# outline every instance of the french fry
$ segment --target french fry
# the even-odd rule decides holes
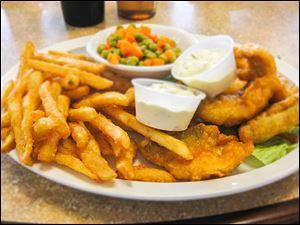
[[[43,117],[39,119],[33,124],[33,136],[36,141],[39,141],[47,139],[53,131],[55,127],[55,125],[54,121],[50,118],[46,117]]]
[[[90,89],[89,86],[81,86],[73,90],[66,91],[64,94],[71,98],[73,100],[81,99],[82,98],[86,96],[90,93]]]
[[[109,80],[104,78],[88,72],[82,71],[76,68],[67,67],[58,65],[53,63],[49,63],[37,60],[30,59],[28,62],[31,67],[37,70],[45,72],[48,72],[56,76],[63,77],[65,77],[67,73],[68,74],[73,74],[79,77],[80,77],[81,83],[81,84],[86,85],[88,85],[98,90],[103,90],[108,88],[112,86],[113,82]]]
[[[63,154],[61,153],[57,153],[55,157],[55,162],[61,165],[63,165],[68,167],[96,181],[99,181],[99,178],[87,168],[81,160],[77,158],[72,155]]]
[[[67,123],[65,118],[61,112],[59,111],[56,103],[51,94],[49,90],[49,81],[45,81],[41,86],[39,90],[39,93],[44,107],[46,112],[46,114],[49,118],[53,120],[56,125],[56,131],[60,134],[62,138],[67,138],[70,134],[70,130]]]
[[[1,95],[1,109],[5,108],[7,105],[8,97],[12,91],[15,85],[15,82],[11,80],[12,81],[9,81],[5,88],[5,89]]]
[[[71,53],[64,51],[50,50],[49,49],[48,54],[55,56],[60,56],[72,58],[81,60],[90,61],[91,61],[91,59],[85,55],[79,54]]]
[[[58,143],[61,138],[61,136],[55,131],[53,131],[50,136],[48,136],[46,140],[38,144],[37,150],[38,155],[37,159],[44,162],[51,162],[55,160],[55,156],[57,151],[58,145]]]
[[[1,128],[9,127],[11,123],[9,114],[10,113],[6,112],[2,114],[1,117]]]
[[[80,155],[80,157],[85,166],[88,168],[100,178],[100,180],[105,181],[110,181],[116,178],[118,176],[117,175],[114,170],[111,169],[109,165],[105,159],[101,157],[99,147],[97,143],[94,139],[92,136],[87,146],[85,148],[79,149]],[[99,154],[97,152],[98,150]]]
[[[68,117],[70,104],[71,101],[69,97],[64,95],[59,95],[57,100],[57,104],[58,110],[62,113],[65,118],[67,118]]]
[[[38,110],[34,110],[32,113],[32,119],[34,123],[38,120],[43,117],[45,117],[45,115],[46,115],[44,111],[37,109]]]
[[[25,142],[22,129],[21,129],[23,117],[22,97],[22,93],[19,92],[21,91],[15,90],[15,94],[14,92],[9,98],[8,103],[8,110],[11,121],[11,127],[13,128],[14,138],[15,136],[16,147],[18,155],[19,161],[22,162],[23,157],[23,153],[25,146]]]
[[[71,131],[71,135],[74,140],[75,141],[78,148],[82,148],[86,147],[89,141],[90,135],[85,128],[82,127],[79,123],[71,122],[69,124]]]
[[[49,90],[54,100],[57,101],[58,97],[61,93],[62,92],[62,88],[60,84],[56,81],[52,82],[51,81],[49,88]]]
[[[22,128],[25,144],[26,142],[25,146],[22,159],[22,162],[27,165],[32,165],[33,163],[31,156],[31,154],[33,146],[33,142],[32,125],[33,127],[32,112],[36,109],[37,109],[40,103],[39,93],[39,88],[43,81],[43,77],[41,73],[39,72],[34,72],[30,75],[28,83],[28,93],[25,99],[24,110],[22,125]]]
[[[124,130],[119,127],[115,125],[108,119],[103,115],[100,112],[97,117],[92,121],[90,122],[92,126],[99,130],[107,137],[112,139],[114,143],[118,145],[124,147],[122,148],[128,149],[130,146],[130,139],[128,135]]]
[[[57,153],[67,154],[68,155],[72,155],[77,158],[79,158],[78,151],[78,149],[74,140],[70,137],[66,138],[68,139],[63,139],[59,141]]]
[[[149,127],[139,122],[136,118],[136,117],[131,114],[128,113],[122,109],[116,106],[103,106],[102,110],[103,110],[108,114],[116,119],[120,121],[137,132],[150,139],[160,145],[182,157],[187,160],[189,160],[193,159],[193,156],[188,148],[185,143],[167,134]]]
[[[136,144],[132,139],[131,141],[131,145],[129,149],[122,149],[118,156],[116,158],[116,168],[120,177],[127,180],[131,180],[135,178],[135,173],[133,165],[133,162],[136,155],[137,148]]]
[[[97,108],[103,105],[108,105],[112,104],[122,106],[128,106],[129,102],[128,98],[124,95],[120,93],[116,92],[107,92],[100,94],[101,93],[96,93],[89,96],[74,104],[73,105],[74,108],[77,108],[85,106]]]
[[[98,115],[95,109],[90,107],[83,107],[76,109],[72,109],[69,111],[69,115],[68,119],[72,121],[78,121],[89,122],[95,119]]]
[[[9,134],[11,130],[11,127],[4,127],[6,128],[1,128],[1,140],[4,141]]]
[[[72,90],[76,88],[80,85],[80,78],[78,76],[71,74],[67,74],[65,77],[60,80],[60,83],[63,88],[68,90]]]
[[[90,130],[92,133],[100,148],[101,152],[102,155],[105,156],[114,156],[113,150],[112,149],[109,143],[106,139],[104,135],[100,132],[96,131],[96,132]],[[93,129],[94,131],[94,128]]]
[[[14,135],[13,130],[10,130],[6,136],[1,143],[1,153],[7,153],[14,149],[15,147],[15,139]],[[2,137],[2,133],[1,131],[1,135]]]
[[[83,148],[78,148],[80,157],[85,165],[103,181],[110,181],[117,177],[117,175],[114,170],[112,170],[107,162],[104,158],[102,158],[100,149],[98,144],[90,132],[84,124],[84,123],[80,122],[80,125],[87,131],[90,136],[89,142],[87,146]]]
[[[34,55],[35,51],[35,47],[31,41],[28,41],[25,46],[25,47],[22,52],[21,57],[21,62],[19,68],[18,74],[17,76],[17,80],[21,80],[29,69],[28,60]]]
[[[174,177],[169,173],[165,171],[160,169],[152,168],[140,167],[138,166],[134,168],[135,170],[135,175],[134,180],[148,182],[166,182],[164,183],[174,182],[176,181]]]
[[[102,72],[104,71],[105,67],[104,65],[96,62],[92,62],[74,58],[62,56],[56,56],[44,54],[38,54],[34,56],[34,58],[39,60],[51,63],[55,63],[60,65],[64,65],[72,67],[92,73],[97,74],[103,73]]]
[[[132,88],[130,88],[125,92],[125,96],[128,98],[128,103],[129,101],[128,105],[133,106],[134,106],[135,102],[135,94],[133,86]]]

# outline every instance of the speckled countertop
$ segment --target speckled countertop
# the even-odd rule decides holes
[[[77,191],[51,182],[28,171],[17,164],[8,157],[1,155],[1,220],[42,223],[121,223],[146,222],[183,219],[227,213],[285,201],[299,197],[299,172],[281,181],[262,188],[228,197],[187,202],[159,203],[123,200],[93,195]],[[191,32],[211,35],[221,33],[231,35],[237,42],[256,42],[268,48],[274,53],[295,67],[299,68],[299,2],[189,2],[158,2],[157,15],[146,22],[173,25]],[[89,28],[75,28],[65,25],[61,12],[59,2],[5,2],[1,1],[1,77],[18,61],[19,52],[26,41],[30,39],[40,48],[62,41],[94,33],[103,28],[120,23],[127,23],[128,21],[117,17],[115,2],[106,3],[106,15],[105,22]]]

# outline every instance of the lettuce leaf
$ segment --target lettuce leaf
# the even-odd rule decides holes
[[[255,146],[255,150],[252,154],[253,158],[254,157],[265,165],[269,164],[283,157],[297,147],[298,143],[294,144],[283,138],[278,136],[277,136],[262,144],[260,144]],[[289,130],[289,133],[295,134],[299,135],[299,126],[297,126]]]

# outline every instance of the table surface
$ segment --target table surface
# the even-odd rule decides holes
[[[65,222],[70,223],[127,223],[160,221],[185,219],[215,215],[243,210],[291,200],[299,197],[299,172],[271,185],[255,190],[227,197],[185,202],[161,203],[123,200],[94,195],[77,191],[54,183],[32,173],[18,165],[7,156],[1,155],[1,220],[43,223]],[[183,2],[158,2],[156,15],[145,23],[157,23],[176,26],[190,32],[209,35],[220,34],[229,34],[238,42],[242,43],[253,42],[258,43],[270,49],[273,53],[297,68],[299,67],[299,2]],[[106,27],[118,24],[131,22],[117,16],[115,2],[107,2],[106,9],[105,21],[95,26],[86,28],[76,28],[68,26],[64,23],[59,2],[5,2],[1,1],[1,76],[17,63],[20,51],[27,40],[32,40],[39,49],[61,41],[92,34]]]

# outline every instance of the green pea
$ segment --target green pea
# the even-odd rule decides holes
[[[148,46],[154,42],[150,39],[145,39],[142,43],[148,47],[150,47]]]
[[[146,39],[148,38],[143,34],[141,33],[135,33],[134,35],[135,39],[137,42],[141,42],[145,40]]]
[[[129,26],[134,27],[132,28],[137,28],[135,24],[130,24]]]
[[[168,50],[171,49],[170,45],[169,44],[165,44],[163,48],[165,52],[166,51]]]
[[[109,52],[108,50],[103,50],[101,54],[102,57],[106,59],[107,59]]]
[[[120,60],[120,64],[124,64],[124,66],[127,62],[126,58],[122,57]]]
[[[121,25],[119,25],[116,27],[116,31],[120,29],[124,29],[125,28]]]
[[[140,66],[144,66],[144,61],[141,61],[137,64]]]
[[[141,45],[140,48],[144,53],[147,49],[147,46],[145,45]]]
[[[157,48],[157,44],[153,43],[152,43],[148,45],[149,50],[154,51],[156,51],[158,47]]]
[[[100,55],[101,53],[105,48],[105,44],[99,44],[97,48],[97,51]]]
[[[174,63],[175,62],[177,58],[173,56],[174,57],[171,57],[169,61],[170,63]]]
[[[165,62],[169,61],[168,60],[165,54],[162,54],[158,57],[161,59]]]
[[[126,60],[126,64],[128,65],[135,66],[138,64],[139,60],[136,56],[130,56],[132,57],[128,57]]]
[[[180,48],[176,47],[174,48],[173,49],[173,50],[176,54],[177,58],[181,53],[182,52]]]
[[[144,52],[146,58],[151,59],[156,58],[156,54],[153,52],[149,50],[146,50],[145,53]]]
[[[155,50],[155,54],[157,55],[158,58],[162,53],[158,50],[156,52]]]
[[[111,53],[115,53],[121,56],[121,50],[117,48],[112,48],[108,51]]]

